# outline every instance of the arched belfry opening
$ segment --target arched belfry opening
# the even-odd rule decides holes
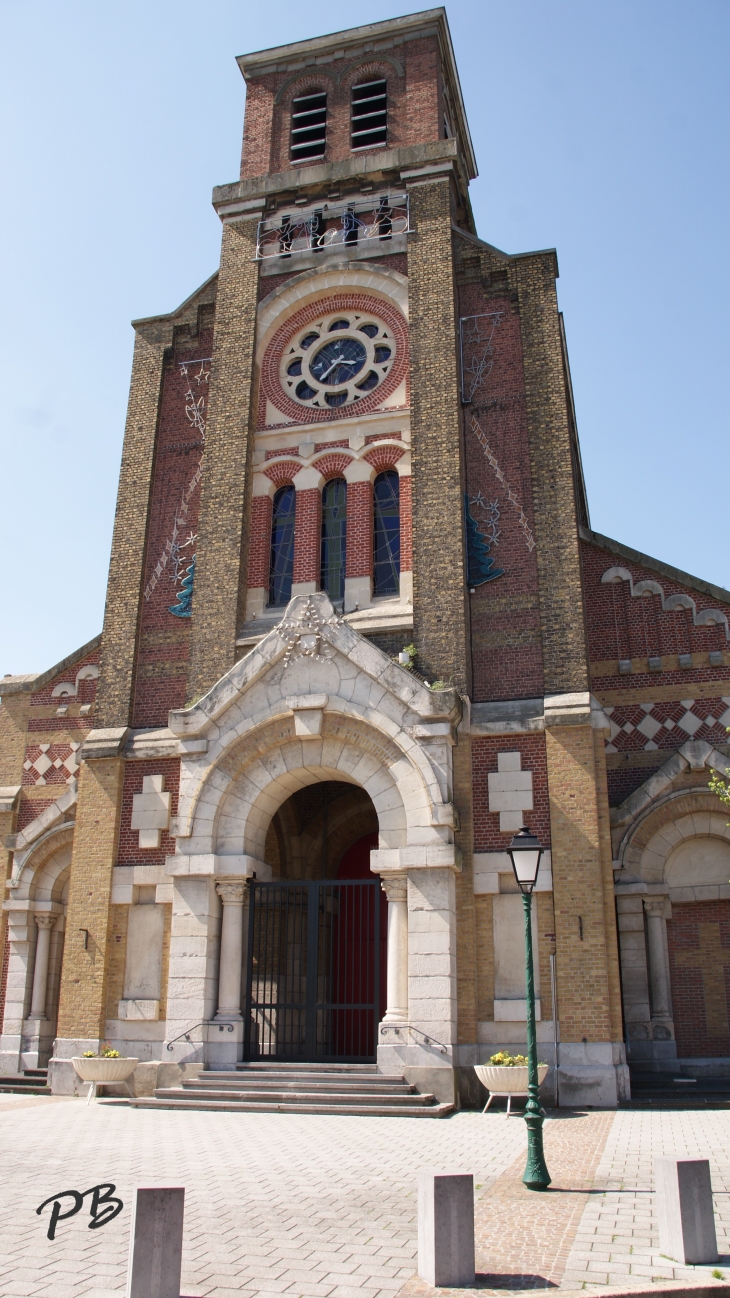
[[[378,818],[373,802],[363,788],[343,781],[325,780],[305,786],[290,795],[273,816],[266,836],[265,861],[271,870],[271,880],[250,882],[244,1026],[244,1055],[247,1059],[370,1062],[376,1059],[378,1024],[386,1009],[387,901],[378,877],[370,871],[370,851],[378,846]]]

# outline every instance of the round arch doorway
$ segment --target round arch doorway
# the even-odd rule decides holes
[[[328,780],[300,788],[276,811],[267,834],[265,858],[272,870],[272,881],[250,884],[244,1025],[244,1058],[293,1062],[375,1062],[378,1025],[385,1011],[387,948],[387,899],[369,865],[370,850],[378,846],[378,819],[372,801],[362,787]]]

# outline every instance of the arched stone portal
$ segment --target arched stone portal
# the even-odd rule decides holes
[[[730,830],[725,812],[707,786],[711,769],[728,775],[729,761],[706,742],[690,742],[682,746],[664,766],[612,813],[616,865],[616,885],[624,1006],[630,1061],[651,1070],[677,1066],[677,1060],[709,1062],[730,1059],[730,997],[726,991],[730,968]]]
[[[16,856],[16,869],[9,885],[8,917],[9,959],[6,996],[0,1045],[0,1072],[10,1074],[45,1066],[51,1056],[55,1036],[71,861],[73,823],[62,823],[41,836],[30,850]]]
[[[174,1057],[183,1061],[204,1058],[212,1068],[228,1066],[241,1056],[244,1035],[240,1007],[240,972],[244,962],[243,914],[250,880],[271,881],[273,872],[266,850],[275,818],[291,796],[313,784],[344,783],[368,796],[377,819],[378,846],[371,854],[371,869],[380,876],[389,895],[388,1010],[378,1029],[378,1063],[388,1072],[427,1070],[430,1090],[433,1070],[444,1069],[436,1094],[453,1091],[453,1046],[456,1040],[455,915],[454,872],[460,870],[452,795],[452,752],[460,716],[460,698],[452,689],[433,692],[335,616],[328,598],[323,594],[292,599],[282,623],[191,709],[170,714],[170,726],[180,738],[182,761],[176,854],[166,861],[175,882],[167,1039],[194,1023],[214,1019],[206,1040],[176,1045]]]

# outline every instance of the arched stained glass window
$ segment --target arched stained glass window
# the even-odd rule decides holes
[[[377,476],[374,486],[374,542],[373,595],[384,595],[397,594],[399,590],[400,560],[400,523],[399,478],[396,471],[389,470]]]
[[[341,601],[344,597],[346,545],[347,486],[344,479],[333,479],[326,484],[322,493],[321,583],[322,590],[326,592],[332,601]]]
[[[290,485],[279,489],[273,499],[270,564],[269,600],[270,606],[284,606],[290,601],[293,573],[295,500],[295,488]]]

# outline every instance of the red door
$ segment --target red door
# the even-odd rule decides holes
[[[335,1053],[348,1056],[375,1053],[377,1026],[386,1009],[387,939],[387,898],[382,889],[368,889],[353,887],[340,889],[339,908],[333,931],[333,966],[332,1003],[344,1007],[333,1011],[332,1029]],[[374,881],[379,877],[370,871],[370,851],[378,846],[378,834],[369,834],[360,839],[343,855],[337,873],[337,881]],[[374,1004],[377,966],[379,969],[379,1003],[377,1015],[370,1009],[356,1007]],[[379,908],[379,927],[378,950],[375,949],[375,906]],[[370,1043],[369,1050],[362,1049],[366,1042]]]

